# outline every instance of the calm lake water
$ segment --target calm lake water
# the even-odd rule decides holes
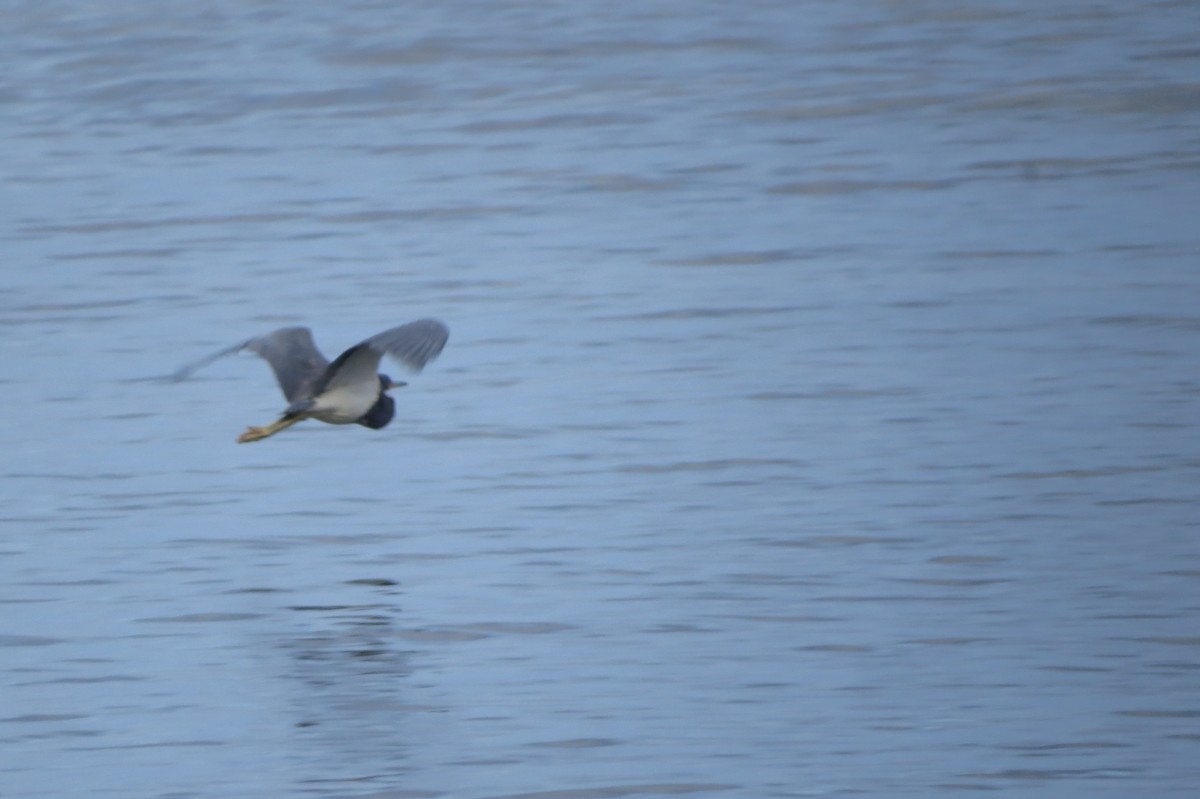
[[[1193,2],[680,2],[105,2],[14,0],[0,10],[4,222],[0,638],[0,795],[14,797],[436,799],[881,796],[1192,797],[1200,778],[1200,224],[1200,6]],[[381,431],[306,423],[255,445],[233,443],[245,426],[271,421],[284,404],[266,366],[250,355],[221,360],[182,384],[159,380],[182,363],[282,325],[310,324],[328,356],[384,328],[429,315],[453,330],[444,355],[397,396],[397,422]]]

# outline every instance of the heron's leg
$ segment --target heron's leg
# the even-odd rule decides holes
[[[306,418],[298,415],[284,415],[274,422],[264,427],[251,426],[237,438],[237,443],[247,443],[263,439],[289,427]]]

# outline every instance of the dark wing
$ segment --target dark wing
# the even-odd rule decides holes
[[[388,355],[402,363],[414,372],[419,372],[428,363],[438,356],[448,340],[449,332],[444,324],[434,319],[422,319],[381,332],[363,342],[376,352]]]
[[[310,329],[303,327],[291,327],[279,329],[263,336],[251,339],[223,350],[177,370],[172,377],[176,381],[185,379],[196,371],[221,357],[245,350],[256,353],[269,363],[286,398],[291,402],[311,396],[312,388],[328,367],[328,362],[314,344]]]
[[[280,329],[247,342],[244,348],[256,353],[269,363],[286,398],[290,402],[312,396],[312,388],[328,366],[328,361],[316,347],[310,330],[305,327],[292,327]]]
[[[389,355],[408,367],[411,371],[418,372],[429,362],[438,356],[448,340],[449,331],[442,322],[432,319],[422,319],[381,332],[348,349],[330,364],[313,388],[313,396],[335,387],[375,381],[382,355]]]

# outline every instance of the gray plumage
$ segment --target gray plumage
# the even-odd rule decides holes
[[[377,429],[386,425],[394,413],[392,399],[385,394],[389,388],[405,385],[377,372],[382,358],[386,354],[416,373],[437,357],[447,342],[449,333],[445,325],[435,319],[423,319],[383,331],[346,350],[330,363],[317,348],[307,327],[286,327],[227,348],[183,367],[174,373],[173,380],[182,380],[221,357],[245,350],[255,353],[268,362],[289,404],[280,420],[266,428],[251,428],[239,441],[257,440],[305,418],[313,418],[335,424],[359,423]]]

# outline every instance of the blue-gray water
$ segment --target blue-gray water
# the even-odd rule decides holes
[[[1200,436],[1200,53],[1195,2],[598,2],[11,2],[0,9],[3,226],[0,602],[0,796],[22,797],[592,798],[687,795],[756,799],[807,796],[1191,797],[1200,778]],[[328,356],[385,327],[426,315],[445,319],[453,333],[444,355],[398,395],[398,421],[382,432],[306,423],[259,444],[234,444],[245,425],[269,422],[284,404],[265,365],[249,355],[220,361],[184,384],[148,380],[209,352],[285,324],[311,324]]]

